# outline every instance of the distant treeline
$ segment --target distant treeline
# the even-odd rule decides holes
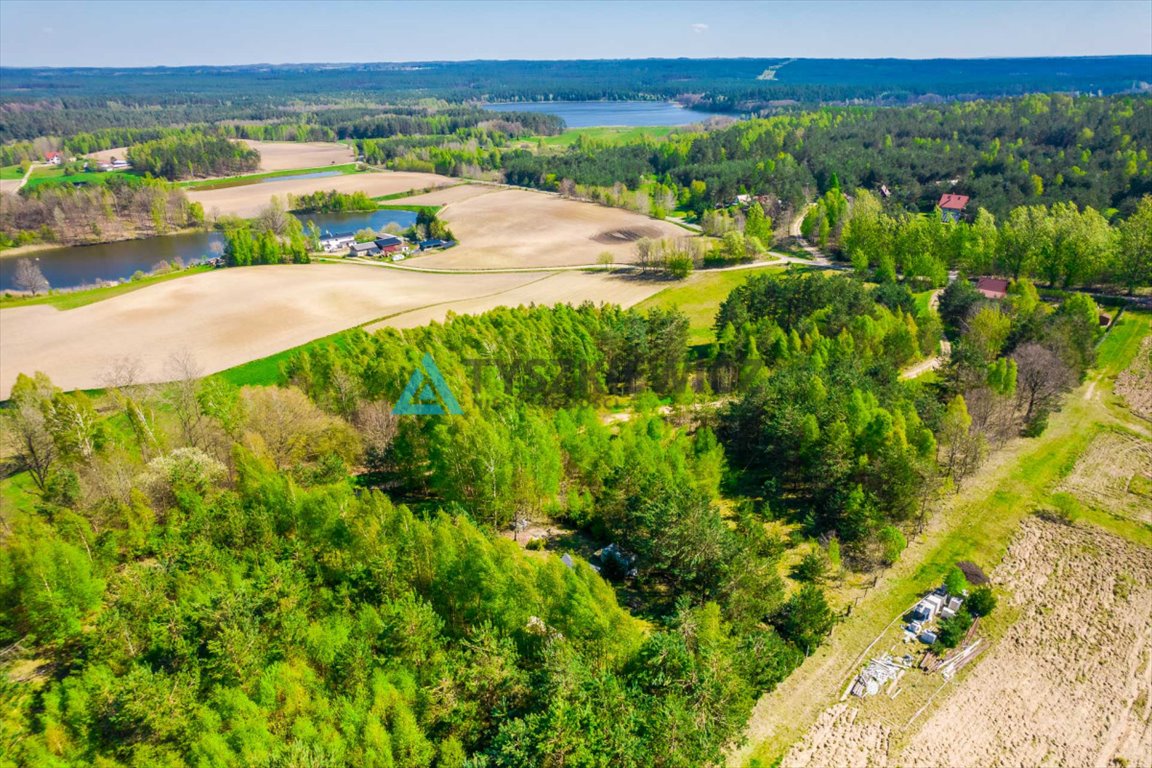
[[[672,187],[680,204],[701,214],[714,206],[730,204],[740,192],[761,195],[798,207],[835,186],[890,192],[885,205],[915,211],[930,211],[944,192],[970,196],[972,211],[979,205],[1001,218],[1015,205],[1068,202],[1128,216],[1143,195],[1152,193],[1152,100],[1132,97],[1078,98],[1059,95],[903,109],[835,108],[735,123],[728,128],[705,133],[674,134],[665,142],[643,141],[616,146],[581,141],[559,156],[521,150],[502,153],[501,161],[509,183],[559,190],[562,180],[608,188],[620,181],[634,189],[647,177]]]
[[[163,67],[138,69],[44,68],[4,68],[0,101],[39,101],[71,108],[103,107],[112,102],[125,113],[143,105],[205,113],[225,105],[246,119],[263,119],[262,111],[275,104],[297,104],[310,98],[323,103],[350,98],[390,100],[442,99],[455,102],[644,99],[667,99],[693,94],[695,100],[714,109],[729,110],[782,101],[817,102],[876,99],[898,102],[931,94],[941,98],[1016,95],[1033,92],[1117,92],[1133,88],[1138,83],[1152,81],[1152,56],[1108,57],[953,60],[881,60],[756,58],[521,61],[492,61],[217,67]]]

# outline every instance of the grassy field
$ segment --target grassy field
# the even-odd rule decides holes
[[[761,269],[746,269],[712,272],[703,271],[694,273],[684,281],[665,289],[638,305],[638,309],[645,310],[652,307],[677,307],[689,317],[690,323],[689,344],[694,345],[711,343],[714,339],[712,327],[719,306],[733,289],[744,283],[750,274],[764,270],[783,271],[784,267],[768,266]]]
[[[145,277],[139,280],[108,286],[76,291],[56,292],[47,295],[31,297],[0,295],[0,309],[40,305],[52,306],[60,310],[69,310],[135,291],[145,287],[187,276],[213,270],[211,266],[199,266],[165,274]]]
[[[256,183],[264,179],[336,171],[343,175],[367,171],[359,163],[349,163],[344,165],[324,166],[311,168],[280,170],[220,179],[193,180],[178,182],[178,186],[188,189],[204,190],[219,189]]]
[[[24,172],[19,165],[8,166],[0,167],[0,180],[19,180],[23,177]]]
[[[569,129],[558,135],[539,137],[530,141],[519,142],[515,145],[529,150],[538,146],[548,149],[566,149],[572,146],[582,137],[602,144],[615,145],[638,142],[647,139],[659,141],[666,139],[670,134],[682,129],[672,126],[651,126],[649,127],[594,127]]]
[[[270,386],[284,383],[282,365],[301,351],[334,342],[339,348],[342,339],[349,331],[342,331],[272,355],[262,358],[222,371],[216,375],[235,386]]]
[[[136,176],[133,172],[120,171],[98,172],[83,172],[65,175],[64,168],[55,167],[51,168],[38,168],[34,170],[26,183],[25,188],[29,189],[48,184],[78,183],[97,184],[102,184],[114,177]],[[20,179],[19,175],[15,178]]]
[[[738,756],[735,764],[772,766],[838,696],[871,641],[925,590],[940,582],[947,569],[958,560],[970,560],[988,570],[1000,562],[1022,519],[1037,510],[1059,508],[1052,491],[1102,429],[1125,425],[1131,417],[1111,404],[1111,379],[1131,362],[1152,322],[1148,314],[1126,313],[1099,347],[1099,367],[1084,385],[1070,393],[1063,408],[1051,417],[1048,429],[1039,438],[1014,440],[965,481],[959,493],[944,499],[921,536],[913,540],[897,564],[879,577],[876,586],[856,603],[849,618],[836,628],[831,638],[775,691],[762,699],[748,725],[749,748]],[[1152,540],[1149,528],[1084,510],[1082,518],[1147,546]]]

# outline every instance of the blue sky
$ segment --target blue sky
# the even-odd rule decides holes
[[[1152,54],[1152,0],[1048,0],[1044,1],[954,0],[948,2],[837,0],[798,2],[626,0],[599,2],[461,0],[412,2],[256,0],[136,1],[1,0],[0,5],[0,66],[109,66],[492,59],[778,56],[851,58],[890,57],[903,58]]]

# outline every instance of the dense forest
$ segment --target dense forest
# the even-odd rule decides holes
[[[608,189],[619,182],[634,190],[647,178],[669,186],[680,204],[699,213],[748,193],[781,200],[795,209],[837,185],[847,191],[862,187],[878,195],[882,186],[891,194],[885,205],[928,213],[944,192],[969,196],[973,207],[981,206],[1000,218],[1016,205],[1067,202],[1128,216],[1143,195],[1152,193],[1152,100],[1141,98],[1078,98],[1038,95],[1018,99],[896,109],[830,108],[760,120],[743,120],[718,131],[674,134],[661,143],[650,140],[616,146],[584,141],[559,155],[521,151],[503,153],[502,162],[509,183],[557,189],[562,179]]]
[[[777,685],[831,631],[837,618],[820,585],[844,568],[868,570],[894,561],[929,513],[934,493],[971,473],[989,446],[1021,430],[1034,434],[1093,359],[1097,308],[1081,295],[1050,308],[1021,280],[1005,304],[986,301],[961,279],[944,291],[940,315],[917,307],[902,284],[871,288],[853,277],[795,273],[751,278],[725,301],[716,317],[717,341],[698,362],[689,358],[687,317],[674,310],[624,310],[609,306],[501,309],[406,331],[350,332],[300,351],[283,366],[281,386],[237,388],[220,377],[198,378],[194,360],[173,356],[171,385],[138,387],[128,366],[96,403],[83,393],[63,394],[41,375],[20,377],[5,415],[5,431],[30,487],[28,506],[6,507],[0,563],[0,639],[22,671],[4,677],[6,750],[17,764],[533,766],[550,765],[694,766],[718,764],[761,693]],[[422,355],[432,356],[463,415],[398,417],[392,407]],[[935,349],[943,331],[955,342],[954,363],[936,386],[898,380],[899,367]],[[773,519],[793,522],[816,544],[785,584],[778,561],[793,544],[770,531]],[[505,534],[529,520],[568,530],[562,539],[513,542]],[[630,418],[606,423],[596,410],[609,402],[628,404]],[[658,397],[687,407],[660,410]]]
[[[231,176],[255,171],[259,166],[260,156],[258,152],[241,142],[232,141],[223,136],[190,131],[184,131],[155,140],[131,145],[128,150],[128,160],[137,172],[168,179],[173,181],[200,177]]]

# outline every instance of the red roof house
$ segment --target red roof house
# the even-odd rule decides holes
[[[958,221],[963,210],[969,200],[968,196],[948,193],[941,196],[937,206],[941,209],[943,220]]]
[[[1009,282],[1007,279],[988,277],[980,277],[975,288],[988,299],[1002,299],[1006,297]]]

